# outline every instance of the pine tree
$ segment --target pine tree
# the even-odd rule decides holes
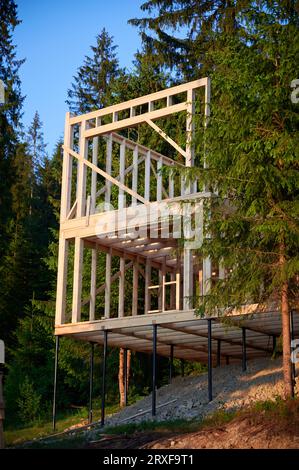
[[[86,56],[83,65],[79,68],[77,73],[74,77],[74,81],[68,91],[68,98],[66,102],[72,112],[79,114],[87,112],[107,106],[111,101],[111,96],[110,87],[114,81],[119,76],[120,72],[119,64],[116,52],[117,46],[113,44],[113,37],[109,35],[104,28],[96,38],[96,46],[91,46],[92,56]]]
[[[35,174],[38,174],[38,171],[42,165],[43,166],[46,156],[46,144],[44,143],[43,126],[38,111],[36,111],[33,119],[31,124],[28,129],[27,136],[28,150],[31,156],[32,160],[33,170]]]
[[[290,83],[296,75],[299,56],[299,15],[287,18],[286,12],[274,5],[266,14],[262,9],[252,31],[251,42],[245,43],[238,38],[232,38],[225,46],[214,51],[213,56],[216,66],[212,75],[212,96],[211,117],[204,138],[208,170],[199,173],[209,188],[217,188],[217,193],[207,206],[206,232],[209,236],[204,245],[204,253],[212,258],[214,263],[222,263],[227,272],[226,279],[217,281],[201,304],[200,311],[208,313],[221,313],[222,308],[229,309],[250,303],[262,304],[276,302],[280,308],[282,320],[283,366],[286,397],[292,395],[292,382],[290,352],[290,309],[298,305],[299,245],[299,164],[299,132],[299,109],[290,100]],[[198,133],[197,143],[202,149],[203,142]]]
[[[0,0],[0,78],[3,82],[5,86],[5,104],[0,105],[0,204],[1,208],[0,215],[0,267],[2,262],[2,258],[5,252],[9,237],[7,230],[11,213],[11,200],[10,189],[13,179],[12,168],[12,159],[16,150],[17,136],[17,129],[20,124],[21,112],[23,99],[20,88],[20,81],[18,73],[20,66],[25,61],[16,59],[16,49],[12,39],[12,35],[16,26],[20,23],[17,14],[17,7],[15,2],[11,0]]]
[[[244,27],[243,15],[250,7],[253,12],[254,1],[246,0],[241,2],[229,0],[225,1],[200,2],[195,0],[150,0],[143,3],[140,7],[142,11],[148,13],[147,17],[131,19],[129,23],[139,28],[144,42],[153,44],[160,56],[161,63],[167,64],[170,68],[176,71],[180,79],[197,79],[201,69],[204,68],[203,73],[212,66],[207,61],[206,54],[214,45],[215,35],[224,32],[226,36],[234,35],[238,31],[242,31]]]

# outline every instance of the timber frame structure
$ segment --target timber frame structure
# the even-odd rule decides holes
[[[171,205],[173,215],[179,214],[183,202],[210,197],[198,181],[186,182],[182,176],[175,176],[175,171],[162,172],[164,168],[193,167],[195,159],[192,137],[194,131],[196,110],[201,108],[202,127],[203,133],[209,117],[210,83],[207,77],[79,116],[66,115],[64,143],[55,332],[56,337],[67,336],[93,343],[104,344],[104,353],[108,346],[153,353],[153,377],[155,373],[155,354],[200,362],[209,364],[209,398],[212,399],[211,367],[229,362],[239,362],[246,368],[246,359],[272,354],[276,339],[281,333],[280,312],[275,308],[266,307],[257,313],[254,306],[249,306],[240,311],[232,313],[229,326],[223,324],[219,318],[198,318],[191,302],[194,294],[205,295],[214,279],[227,275],[220,266],[214,266],[209,258],[200,260],[192,254],[192,245],[186,244],[181,250],[178,238],[174,236],[174,222],[165,224],[160,210]],[[170,149],[168,156],[139,143],[137,137],[130,139],[128,130],[136,129],[140,125],[147,125],[166,142]],[[185,141],[181,145],[161,129],[159,119],[185,114]],[[133,295],[128,303],[126,284],[129,275]],[[98,263],[100,255],[105,261],[105,273],[99,273]],[[293,333],[299,331],[299,317],[293,316]],[[112,304],[112,289],[118,290],[118,305]],[[136,237],[136,225],[140,229]]]

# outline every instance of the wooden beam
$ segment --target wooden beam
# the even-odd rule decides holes
[[[133,156],[132,175],[132,190],[136,193],[137,193],[138,187],[138,146],[136,145],[133,151]],[[132,200],[132,206],[136,206],[137,204],[137,199],[133,197]]]
[[[137,258],[133,265],[133,278],[132,297],[132,314],[133,316],[138,314],[138,282],[139,268],[138,270],[139,264],[139,259]]]
[[[83,257],[84,241],[81,237],[76,237],[75,242],[74,266],[73,283],[73,291],[72,314],[72,322],[76,323],[80,322],[81,318],[81,306],[82,284],[82,277]]]
[[[121,256],[120,261],[120,268],[119,287],[119,294],[118,313],[118,317],[124,317],[124,313],[125,295],[125,258]]]
[[[62,221],[67,218],[70,211],[71,197],[72,166],[72,157],[64,148],[63,161],[62,175],[61,194],[61,203],[60,220]],[[73,130],[70,124],[70,113],[67,111],[65,120],[64,141],[64,145],[67,147],[72,147],[73,143]]]
[[[172,139],[160,128],[151,120],[152,119],[147,118],[145,120],[147,124],[151,126],[157,133],[173,147],[183,156],[186,158],[187,158],[187,154],[185,150],[184,150]]]
[[[145,262],[145,297],[144,308],[144,312],[146,315],[151,308],[151,294],[149,288],[149,287],[151,284],[151,260],[147,258]]]
[[[87,113],[83,115],[71,117],[69,123],[74,124],[80,123],[82,119],[90,120],[110,114],[121,111],[133,108],[140,105],[145,104],[151,101],[156,101],[163,98],[173,97],[175,95],[185,92],[189,89],[194,89],[206,86],[208,78],[202,78],[194,81],[179,85],[153,93],[124,102],[120,104],[113,105],[105,108]],[[173,108],[173,105],[168,107]]]
[[[112,256],[112,252],[111,247],[106,254],[106,260],[105,281],[105,307],[104,314],[105,318],[110,318],[111,297],[111,268]]]
[[[123,184],[119,182],[116,178],[114,178],[104,171],[97,167],[87,160],[82,158],[81,156],[72,150],[71,149],[67,149],[68,153],[69,153],[73,156],[78,159],[81,164],[82,164],[91,168],[91,169],[99,174],[114,184],[118,187],[122,189],[132,196],[136,198],[146,205],[148,204],[148,200],[147,202],[143,197],[138,194],[134,192],[129,188]]]
[[[151,153],[152,152],[148,151],[146,156],[145,165],[145,170],[144,189],[144,198],[146,201],[150,201],[150,179],[151,159]]]
[[[97,261],[97,249],[92,249],[91,270],[90,294],[89,317],[90,322],[91,321],[95,320],[95,313],[96,293],[96,281]]]
[[[110,175],[111,175],[112,167],[112,139],[111,135],[109,135],[107,140],[106,147],[106,173]],[[107,205],[110,204],[111,200],[111,181],[107,179],[106,178],[105,185],[105,202]]]
[[[69,242],[64,237],[60,236],[59,240],[58,263],[57,283],[56,298],[56,307],[55,324],[60,325],[65,322],[66,302],[67,275],[68,257],[68,246]]]

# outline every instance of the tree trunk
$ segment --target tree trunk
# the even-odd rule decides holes
[[[284,280],[282,285],[281,292],[281,305],[282,327],[283,355],[283,372],[284,382],[285,398],[289,398],[294,396],[292,372],[291,353],[291,342],[290,319],[290,315],[288,293],[288,284],[287,280]],[[285,258],[285,247],[282,242],[280,249],[280,264],[282,276],[284,276]]]
[[[124,373],[124,349],[120,347],[119,358],[119,372],[118,376],[119,382],[120,406],[120,407],[124,407],[125,405],[125,394]],[[131,360],[131,352],[129,349],[127,352],[127,382],[126,386],[128,391]]]

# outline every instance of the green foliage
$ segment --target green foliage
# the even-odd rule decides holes
[[[26,375],[24,382],[20,385],[19,392],[19,398],[17,399],[18,411],[19,416],[22,422],[29,423],[33,421],[38,417],[40,406],[41,396],[37,394],[32,383],[30,382],[28,377]]]

